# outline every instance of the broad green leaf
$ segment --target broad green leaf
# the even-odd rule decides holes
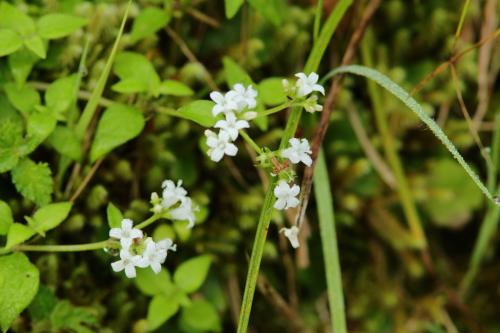
[[[258,86],[258,96],[264,104],[269,105],[276,105],[284,103],[287,99],[286,94],[284,91],[281,78],[269,78],[260,82]]]
[[[433,162],[429,170],[428,189],[428,199],[423,202],[423,207],[431,217],[432,222],[442,226],[446,226],[454,228],[468,221],[473,211],[481,206],[483,197],[480,191],[471,179],[467,177],[462,168],[451,159],[444,159]]]
[[[1,200],[0,201],[0,235],[5,235],[7,234],[10,227],[14,222],[11,209],[7,203]]]
[[[166,80],[162,82],[158,88],[158,93],[160,94],[178,96],[189,96],[193,95],[193,91],[190,87],[183,83],[178,81],[172,80]]]
[[[0,4],[0,29],[5,28],[14,30],[23,36],[26,36],[35,33],[35,25],[33,19],[17,8],[6,1],[2,1]]]
[[[26,198],[31,200],[40,206],[48,204],[51,200],[51,195],[53,190],[52,183],[51,171],[47,163],[36,163],[27,158],[20,162],[17,166],[12,169],[11,173],[13,182],[18,192],[19,192]]]
[[[199,331],[220,332],[222,328],[219,316],[214,306],[207,301],[202,299],[195,299],[192,303],[188,305],[183,307],[181,311],[181,315],[180,319],[181,327],[191,330]]]
[[[42,234],[47,231],[52,229],[56,227],[66,219],[72,207],[72,202],[60,202],[58,203],[50,204],[43,207],[39,209],[34,213],[33,217],[28,220],[30,227]]]
[[[27,49],[23,48],[8,56],[8,63],[12,74],[18,86],[22,86],[25,82],[31,71],[33,66],[39,58]]]
[[[281,25],[285,17],[288,8],[285,0],[248,0],[249,4],[267,20],[276,26]]]
[[[6,172],[14,167],[18,162],[23,153],[23,150],[19,148],[22,140],[22,132],[23,130],[22,123],[11,118],[5,119],[0,119],[0,173]],[[4,108],[1,112],[5,112]]]
[[[12,323],[25,308],[31,303],[37,292],[39,285],[39,272],[36,266],[30,263],[27,257],[21,253],[15,253],[7,256],[0,257],[0,325],[3,332],[7,332]]]
[[[74,74],[67,77],[62,78],[55,81],[49,86],[45,94],[45,102],[47,107],[54,116],[59,120],[66,120],[66,113],[75,99],[75,94],[77,79],[77,74]]]
[[[390,93],[397,98],[418,116],[421,121],[424,122],[433,133],[443,144],[462,167],[487,198],[494,202],[493,196],[460,154],[457,149],[435,121],[426,114],[421,105],[402,88],[383,74],[375,70],[363,66],[355,65],[338,67],[327,76],[330,76],[349,73],[365,77],[372,80],[384,88]]]
[[[323,26],[320,33],[318,38],[314,44],[313,48],[304,67],[304,71],[306,74],[317,71],[321,60],[325,52],[340,21],[344,16],[345,13],[352,3],[352,0],[340,0],[336,5],[334,9]]]
[[[238,64],[235,61],[228,57],[223,57],[223,63],[224,71],[227,84],[232,88],[235,83],[241,83],[246,86],[247,85],[254,84],[252,80],[245,70]]]
[[[28,226],[18,223],[13,223],[10,227],[7,234],[7,238],[6,249],[10,249],[16,245],[24,242],[33,236],[37,232]]]
[[[22,46],[23,42],[21,38],[15,31],[8,29],[0,29],[0,57],[10,54],[18,50]]]
[[[128,93],[133,92],[148,92],[152,93],[156,92],[160,83],[159,77],[150,61],[146,57],[141,54],[132,52],[124,52],[117,55],[114,67],[114,71],[121,80],[126,82],[126,84],[120,82],[117,84],[113,85],[112,89],[119,92],[124,92]]]
[[[54,13],[43,16],[37,21],[37,25],[38,33],[42,38],[49,39],[55,39],[63,37],[68,35],[86,24],[87,21],[84,19],[76,16],[58,13]]]
[[[31,152],[38,146],[54,131],[56,124],[56,119],[52,115],[47,112],[35,112],[29,116],[27,123],[27,140],[28,150]]]
[[[107,218],[108,224],[110,228],[116,228],[121,226],[121,222],[123,219],[123,215],[119,209],[114,205],[110,202],[107,207]]]
[[[120,104],[114,104],[105,111],[98,124],[96,132],[90,153],[90,159],[93,162],[108,153],[115,148],[134,138],[140,134],[144,126],[145,122],[143,114],[138,110],[132,107]]]
[[[157,274],[153,272],[151,268],[137,269],[137,276],[134,281],[139,290],[146,295],[152,296],[162,294],[167,297],[175,291],[175,287],[172,282],[169,272],[164,268]]]
[[[44,41],[37,35],[32,35],[24,39],[24,45],[39,57],[43,59],[47,58],[46,57],[46,47]]]
[[[26,85],[19,87],[13,83],[8,83],[4,85],[4,88],[11,104],[22,113],[27,116],[33,109],[36,105],[40,105],[41,101],[39,93],[34,89]]]
[[[136,17],[132,26],[132,29],[130,37],[132,43],[134,43],[157,32],[169,23],[171,16],[164,11],[155,7],[150,7],[141,11],[139,15]]]
[[[238,11],[243,4],[244,2],[244,0],[225,0],[225,13],[227,18],[230,19],[235,16]]]
[[[163,324],[177,312],[179,308],[179,301],[175,299],[169,298],[163,295],[155,295],[152,299],[148,307],[147,315],[148,331],[153,331],[158,328]]]
[[[63,126],[57,126],[52,133],[48,138],[48,143],[58,152],[62,155],[70,158],[77,161],[81,161],[83,155],[82,150],[82,146],[80,141],[76,135],[74,131],[67,127]]]
[[[212,113],[212,109],[215,104],[211,101],[203,100],[197,100],[186,105],[182,107],[176,111],[174,111],[173,115],[186,119],[191,120],[205,127],[210,127],[214,126],[217,120],[213,117]]]
[[[182,263],[177,269],[174,274],[174,280],[175,284],[187,293],[193,292],[200,288],[206,278],[209,269],[212,262],[212,257],[209,255],[203,255],[188,260]]]

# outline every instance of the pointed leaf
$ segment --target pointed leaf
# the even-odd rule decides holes
[[[17,190],[26,198],[31,200],[40,206],[47,204],[51,201],[52,187],[52,182],[51,171],[47,163],[36,163],[31,160],[26,158],[17,165],[11,172],[13,182]]]

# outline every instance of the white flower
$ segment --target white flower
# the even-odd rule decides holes
[[[176,243],[175,245],[172,240],[168,238],[166,238],[157,242],[156,241],[156,246],[157,250],[165,253],[165,255],[163,261],[161,262],[162,264],[165,260],[167,255],[168,250],[173,251],[175,252],[177,249]]]
[[[242,116],[243,119],[248,121],[257,118],[258,114],[257,112],[253,111],[247,111],[249,112],[245,112]]]
[[[141,261],[141,267],[146,267],[150,266],[157,275],[161,270],[161,264],[164,263],[167,256],[167,251],[165,251],[157,246],[159,245],[153,241],[152,238],[148,237],[145,242],[145,248],[142,254]]]
[[[210,157],[212,161],[216,162],[220,161],[225,154],[229,156],[234,156],[238,153],[238,148],[234,144],[230,142],[230,135],[225,131],[220,131],[218,135],[213,132],[209,130],[206,130],[205,133],[207,140],[206,142],[209,148],[207,153]]]
[[[306,100],[307,101],[303,104],[306,111],[306,112],[313,113],[317,111],[321,111],[323,110],[323,106],[317,103],[318,97],[315,95],[312,96]]]
[[[162,184],[163,192],[163,196],[162,205],[164,209],[168,209],[176,203],[183,200],[187,196],[187,192],[182,186],[182,180],[177,181],[177,187],[172,180],[165,180]]]
[[[133,225],[133,221],[129,219],[123,219],[121,223],[121,228],[112,228],[109,232],[109,236],[120,240],[121,245],[123,249],[128,249],[132,243],[133,239],[138,238],[142,238],[143,234],[141,230],[132,227]]]
[[[289,240],[293,248],[297,248],[300,246],[298,238],[299,229],[297,226],[293,226],[290,228],[283,228],[280,230],[280,234],[282,232]]]
[[[296,198],[300,191],[300,187],[294,184],[291,188],[284,180],[280,180],[278,184],[274,190],[274,195],[276,196],[277,200],[274,205],[274,208],[281,210],[296,207],[299,203],[299,199]]]
[[[111,264],[113,271],[118,272],[125,270],[125,273],[128,278],[134,278],[136,275],[135,265],[139,267],[143,266],[141,256],[137,255],[130,254],[129,248],[123,248],[120,252],[120,260],[116,261]]]
[[[293,138],[289,140],[289,142],[291,147],[285,149],[281,151],[281,156],[286,158],[290,160],[294,164],[301,162],[308,166],[312,165],[312,160],[310,156],[311,152],[308,140],[306,139],[301,139]]]
[[[194,212],[195,210],[192,205],[192,201],[190,198],[186,198],[180,203],[182,204],[178,207],[169,212],[170,217],[175,220],[179,220],[183,221],[187,220],[189,222],[188,227],[188,228],[192,228],[194,225],[195,221],[195,217]]]
[[[246,107],[252,109],[256,107],[256,103],[257,91],[252,88],[252,85],[250,85],[246,88],[240,83],[238,83],[233,86],[233,90],[231,90],[235,92],[235,101],[237,102],[239,110],[240,111]]]
[[[321,92],[323,95],[325,94],[324,87],[318,84],[317,83],[319,77],[314,71],[308,76],[306,76],[305,73],[298,73],[294,75],[299,78],[296,83],[297,91],[297,96],[301,97],[305,96],[315,91]]]
[[[217,122],[214,127],[219,128],[227,132],[232,140],[236,140],[238,136],[239,132],[239,130],[245,128],[250,128],[249,123],[245,120],[238,120],[235,115],[234,113],[226,113],[226,119],[217,121]]]
[[[223,96],[220,92],[215,91],[210,93],[210,97],[216,104],[212,109],[212,113],[214,117],[221,113],[225,113],[234,111],[238,109],[238,105],[236,99],[236,92],[230,91]]]

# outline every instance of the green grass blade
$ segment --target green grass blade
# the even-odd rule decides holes
[[[314,24],[313,31],[313,39],[315,43],[318,37],[321,21],[322,14],[323,8],[323,0],[319,0],[316,7]]]
[[[345,13],[352,3],[352,0],[340,0],[330,15],[322,28],[318,38],[315,42],[313,48],[304,68],[304,72],[307,74],[317,70],[319,66],[320,62],[333,35],[340,21],[343,17]]]
[[[114,60],[124,29],[125,25],[128,15],[132,0],[129,0],[124,16],[121,23],[121,26],[110,54],[108,58],[102,73],[100,76],[96,86],[92,93],[91,97],[86,105],[80,118],[76,126],[75,130],[78,137],[82,138],[84,135],[96,111],[99,101],[102,96],[103,92],[113,64]]]
[[[331,75],[346,74],[352,74],[362,76],[374,81],[401,101],[420,118],[419,119],[425,123],[433,133],[443,144],[462,167],[487,198],[493,202],[495,202],[494,198],[487,188],[459,153],[457,149],[442,130],[433,119],[429,117],[415,99],[410,96],[406,91],[386,76],[375,70],[363,66],[355,65],[350,65],[337,68],[331,72]]]
[[[330,306],[330,313],[333,331],[337,333],[347,333],[344,300],[342,287],[341,270],[338,251],[338,245],[335,227],[334,212],[333,202],[330,190],[330,183],[325,158],[322,150],[320,150],[316,164],[314,176],[314,189],[317,207],[325,269],[327,286],[328,298]]]

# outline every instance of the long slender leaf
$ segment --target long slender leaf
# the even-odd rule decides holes
[[[333,202],[330,190],[328,173],[323,151],[320,150],[315,169],[314,178],[314,188],[319,220],[320,231],[324,260],[326,276],[328,298],[330,306],[330,312],[333,331],[337,333],[347,333],[344,300],[342,287],[341,270],[339,259],[338,245],[335,227],[334,210]]]
[[[76,126],[76,131],[77,135],[81,138],[83,137],[96,111],[99,101],[102,96],[104,89],[112,67],[114,60],[124,29],[125,25],[128,15],[132,0],[129,0],[124,16],[121,23],[120,29],[117,36],[111,52],[108,58],[104,68],[100,76],[96,86],[92,93],[91,97],[86,105],[80,118]]]

